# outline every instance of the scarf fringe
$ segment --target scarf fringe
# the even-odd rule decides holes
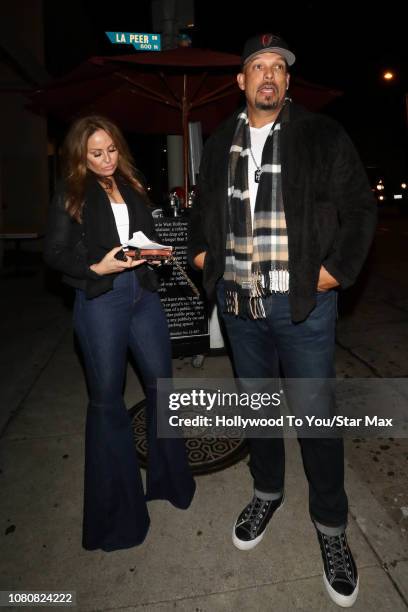
[[[286,281],[288,272],[285,268],[269,270],[266,274],[260,274],[254,275],[251,280],[251,287],[244,290],[236,283],[226,281],[225,300],[226,312],[243,318],[258,319],[266,317],[263,299],[273,294],[289,294],[289,289]]]

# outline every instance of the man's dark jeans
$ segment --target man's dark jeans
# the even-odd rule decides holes
[[[335,378],[334,358],[335,344],[335,330],[337,314],[337,292],[317,292],[317,305],[304,322],[293,323],[290,316],[289,297],[284,294],[274,294],[266,299],[267,318],[255,320],[244,319],[223,312],[222,316],[231,346],[236,374],[240,378],[278,378],[280,365],[286,378],[316,378],[320,379]],[[299,438],[304,468],[309,484],[309,510],[312,518],[325,526],[337,526],[347,525],[348,502],[344,487],[344,451],[342,438],[304,438]],[[285,456],[283,438],[252,438],[248,440],[250,448],[250,468],[256,490],[266,492],[281,492],[284,488]],[[222,280],[217,285],[217,296],[221,311],[224,311],[224,284]]]

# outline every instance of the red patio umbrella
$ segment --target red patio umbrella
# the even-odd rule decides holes
[[[241,63],[240,56],[195,48],[178,48],[160,52],[148,52],[122,56],[92,57],[68,75],[55,80],[33,94],[31,108],[37,111],[46,111],[64,120],[70,120],[79,114],[97,112],[105,114],[117,122],[124,130],[144,133],[162,133],[183,134],[184,149],[184,190],[188,193],[188,122],[201,121],[204,133],[210,132],[239,105],[241,93],[236,83],[236,75]],[[291,82],[290,92],[293,99],[313,110],[318,110],[341,93],[294,78]]]

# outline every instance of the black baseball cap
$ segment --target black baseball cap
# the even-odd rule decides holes
[[[283,39],[276,35],[269,33],[265,33],[254,36],[247,40],[245,44],[242,56],[242,65],[245,65],[251,58],[260,53],[269,52],[274,52],[280,54],[286,60],[288,65],[291,66],[295,61],[295,55],[290,50],[287,43]]]

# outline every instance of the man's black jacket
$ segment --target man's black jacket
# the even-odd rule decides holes
[[[281,125],[281,167],[282,189],[288,236],[290,285],[289,292],[292,320],[298,323],[306,318],[315,305],[319,271],[322,264],[344,289],[353,284],[361,269],[372,241],[376,223],[376,204],[360,159],[352,143],[341,126],[330,118],[311,112],[291,103],[289,122]],[[216,283],[224,273],[225,257],[227,197],[229,152],[236,124],[237,112],[209,138],[204,148],[200,169],[197,198],[190,219],[188,256],[191,264],[198,253],[206,251],[203,275],[203,284],[209,296],[213,295]]]

